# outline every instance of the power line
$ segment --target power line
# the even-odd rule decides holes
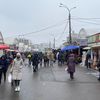
[[[100,21],[100,18],[72,18],[72,20],[79,20],[83,21],[87,23],[99,25],[100,23],[97,22]]]
[[[57,40],[56,38],[56,41],[60,41],[58,40],[61,39],[64,34],[66,29],[68,25],[68,20],[67,23],[64,28],[63,32],[61,34],[58,38]]]
[[[21,34],[20,36],[24,36],[31,35],[32,34],[41,32],[46,30],[60,26],[64,24],[65,23],[67,23],[65,22],[69,20],[67,19],[65,20],[63,20],[63,21],[53,25],[46,27],[43,28],[39,30],[27,33],[26,33],[22,35]],[[72,20],[73,20],[85,23],[89,24],[100,25],[99,23],[91,22],[87,21],[83,21],[84,20],[100,20],[100,18],[72,18]],[[13,37],[18,36],[20,35],[14,35],[15,36]],[[60,35],[59,39],[61,37]],[[83,20],[81,21],[78,20]],[[63,33],[64,35],[64,32]],[[12,37],[12,36],[11,35],[11,37]],[[6,36],[6,38],[7,38],[7,37]],[[9,36],[9,38],[10,38],[10,37]]]
[[[25,34],[18,34],[18,35],[14,35],[13,37],[17,37],[17,36],[26,36],[26,35],[29,35],[34,33],[37,33],[53,28],[60,26],[66,23],[67,20],[64,20],[56,24],[52,25],[51,26],[45,27],[39,30],[41,30],[33,31],[33,32],[25,33]],[[10,38],[10,37],[6,37],[6,38]],[[11,36],[12,37],[12,36]]]
[[[90,22],[89,21],[79,21],[79,20],[77,20],[78,22],[87,23],[87,24],[100,25],[100,23]],[[75,20],[76,21],[76,20]]]
[[[67,22],[61,22],[61,23],[50,26],[46,27],[36,31],[28,33],[23,34],[23,36],[29,35],[34,33],[38,33],[46,30],[60,26],[64,24],[65,23]],[[65,21],[65,20],[64,19],[64,21]]]
[[[99,20],[100,20],[100,18],[82,18],[76,17],[78,18],[71,18],[74,19],[79,19],[90,20],[94,19]]]
[[[83,20],[96,22],[99,23],[96,21],[100,21],[100,18],[72,18],[72,20]]]

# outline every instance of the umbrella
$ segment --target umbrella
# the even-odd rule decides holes
[[[80,48],[78,47],[80,46],[70,45],[68,46],[66,46],[61,49],[61,51],[71,50],[76,49]]]
[[[10,47],[8,45],[4,44],[0,44],[0,49],[9,49]]]

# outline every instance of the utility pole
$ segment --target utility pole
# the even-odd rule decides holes
[[[72,40],[71,33],[71,15],[69,11],[69,44],[72,44]]]
[[[54,45],[53,46],[55,50],[55,36],[54,38]]]
[[[60,2],[60,6],[58,7],[63,7],[67,9],[69,14],[68,18],[69,22],[69,43],[71,46],[72,42],[71,31],[71,10],[75,9],[77,7],[74,7],[70,9],[65,5],[61,3]]]

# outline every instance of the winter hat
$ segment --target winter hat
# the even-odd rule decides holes
[[[21,54],[19,53],[17,53],[17,56],[21,56]]]

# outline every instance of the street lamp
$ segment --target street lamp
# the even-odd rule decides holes
[[[71,11],[77,7],[70,8],[70,9],[65,5],[61,3],[60,2],[60,6],[58,7],[63,7],[67,9],[69,13],[69,18],[68,16],[69,24],[69,44],[72,44],[72,40],[71,33]]]

